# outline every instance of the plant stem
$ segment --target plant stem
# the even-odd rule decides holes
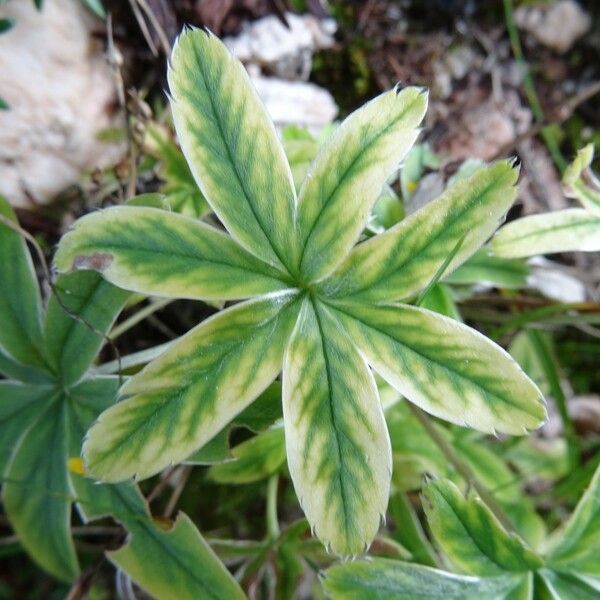
[[[277,501],[278,483],[279,475],[276,473],[269,478],[267,488],[266,522],[267,528],[267,538],[272,541],[278,538],[280,534],[277,512]]]
[[[518,31],[514,20],[512,0],[503,0],[506,24],[513,54],[517,63],[522,71],[523,79],[523,88],[535,120],[540,124],[545,123],[545,116],[535,89],[534,83],[527,63],[524,57]],[[556,166],[562,174],[566,166],[566,162],[561,152],[553,131],[550,127],[546,126],[541,129],[541,135]]]
[[[150,303],[113,328],[109,335],[110,340],[114,340],[127,331],[152,314],[163,308],[174,300],[171,298],[150,300]]]
[[[480,497],[490,509],[505,529],[510,532],[517,532],[508,515],[493,496],[479,480],[471,468],[458,455],[452,446],[437,429],[435,425],[427,414],[415,405],[409,402],[408,404],[414,414],[426,431],[432,440],[439,448],[446,458],[463,478],[468,483],[476,490]]]

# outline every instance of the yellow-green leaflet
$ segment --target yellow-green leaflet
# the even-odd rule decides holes
[[[389,301],[407,298],[426,287],[451,252],[460,244],[453,259],[444,271],[444,275],[448,274],[470,257],[493,233],[515,199],[518,170],[505,160],[478,170],[475,174],[452,185],[441,196],[381,235],[376,236],[356,247],[330,279],[322,283],[323,293],[340,297],[351,296],[365,302]]]
[[[527,257],[539,254],[549,254],[558,252],[579,251],[600,251],[600,212],[594,212],[579,208],[574,208],[554,212],[529,216],[516,220],[501,228],[492,241],[492,249],[497,256],[509,258]]]
[[[289,166],[274,127],[243,66],[216,37],[206,31],[187,31],[180,35],[173,50],[168,75],[174,123],[181,145],[197,183],[205,198],[233,236],[247,249],[273,266],[290,269],[292,262],[296,194]]]
[[[120,206],[93,213],[80,219],[72,231],[63,237],[54,260],[56,267],[61,271],[92,269],[99,271],[108,281],[125,289],[150,295],[210,300],[250,297],[286,288],[282,273],[260,261],[237,245],[230,237],[214,228],[193,218],[154,208],[126,206]]]
[[[228,309],[205,321],[181,338],[163,354],[126,383],[121,392],[126,398],[103,413],[88,433],[82,451],[89,473],[96,478],[111,482],[121,481],[131,477],[145,478],[158,472],[166,466],[183,460],[208,441],[249,404],[271,383],[281,369],[283,352],[298,310],[297,300],[293,294],[281,294],[270,298],[252,301]]]
[[[446,480],[435,480],[428,483],[424,489],[425,501],[424,506],[427,516],[428,523],[438,543],[453,564],[462,572],[473,575],[486,576],[494,576],[512,572],[525,573],[536,570],[543,565],[543,561],[515,534],[509,534],[497,520],[495,516],[473,490],[465,498],[454,484]]]
[[[370,210],[380,194],[387,180],[398,166],[418,136],[418,127],[427,109],[427,97],[423,89],[412,87],[401,91],[397,88],[380,95],[349,116],[323,146],[309,171],[299,194],[298,211],[298,228],[301,241],[300,269],[304,276],[314,281],[330,273],[343,259],[356,242],[366,223]]]
[[[403,305],[371,306],[347,302],[333,304],[337,316],[372,367],[404,396],[428,412],[451,422],[490,433],[498,432],[522,435],[529,429],[538,427],[546,415],[542,394],[536,386],[504,350],[476,331],[454,320],[420,308]]]
[[[391,474],[391,446],[374,379],[364,360],[323,305],[306,299],[285,356],[283,375],[283,407],[289,470],[301,505],[316,535],[337,554],[347,556],[362,553],[376,534],[387,506]]]
[[[600,211],[600,181],[593,173],[591,169],[591,165],[594,155],[594,148],[592,144],[589,144],[579,151],[573,161],[565,170],[562,180],[563,185],[568,196],[576,199],[587,209],[591,211]]]

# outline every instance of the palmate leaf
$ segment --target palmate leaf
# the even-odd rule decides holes
[[[449,253],[460,244],[454,257],[444,271],[446,276],[467,259],[489,238],[513,202],[516,195],[515,183],[519,172],[505,160],[481,169],[469,178],[460,181],[449,188],[441,196],[381,235],[376,236],[355,248],[330,279],[321,284],[323,293],[338,297],[350,296],[363,302],[391,301],[407,298],[424,288],[443,264]]]
[[[3,263],[0,272],[0,341],[0,348],[20,363],[45,368],[45,362],[41,352],[41,299],[33,265],[24,240],[18,233],[0,221],[0,254]],[[17,220],[13,210],[5,199],[0,196],[0,216],[16,224]]]
[[[184,460],[195,450],[211,439],[238,413],[251,403],[273,380],[280,370],[284,348],[298,310],[298,302],[294,294],[284,294],[239,305],[208,319],[184,336],[163,354],[125,384],[122,392],[127,398],[105,412],[89,432],[83,448],[83,454],[90,474],[105,481],[121,481],[133,476],[145,478],[159,471],[167,465]]]
[[[299,267],[304,276],[314,281],[330,273],[341,261],[356,242],[366,223],[370,211],[388,179],[415,141],[419,132],[418,127],[427,109],[427,97],[422,89],[412,87],[401,91],[398,87],[379,96],[349,116],[325,143],[308,172],[299,195],[297,224],[302,249],[299,261]]]
[[[487,578],[457,575],[444,571],[424,566],[387,559],[379,558],[368,561],[350,562],[334,566],[326,571],[323,587],[333,600],[395,600],[399,599],[422,600],[445,600],[450,598],[464,600],[497,600],[508,599],[511,592],[521,584],[522,576],[514,574]]]
[[[524,573],[537,570],[544,562],[530,550],[518,536],[507,533],[490,510],[473,491],[464,498],[456,486],[449,481],[438,480],[429,482],[424,489],[425,507],[429,525],[438,543],[455,566],[465,573],[482,576],[496,576],[509,572]]]
[[[79,220],[73,231],[64,236],[54,259],[56,267],[63,272],[73,269],[94,269],[100,271],[108,281],[129,290],[158,296],[215,300],[249,297],[286,288],[282,273],[258,260],[238,246],[229,236],[195,219],[153,208],[121,206],[88,215]]]
[[[355,555],[364,551],[366,542],[375,536],[387,505],[391,472],[391,449],[382,409],[378,400],[376,384],[364,360],[344,333],[339,331],[339,325],[326,308],[306,299],[286,353],[283,372],[283,407],[289,470],[302,508],[319,538],[339,555]]]
[[[454,320],[423,309],[402,305],[378,306],[336,301],[332,306],[340,320],[372,367],[402,394],[428,412],[451,422],[472,427],[481,431],[520,434],[539,425],[546,415],[540,391],[507,353],[482,335]]]
[[[248,250],[272,265],[285,270],[292,266],[290,241],[294,239],[293,227],[296,198],[291,172],[274,127],[244,68],[218,39],[208,32],[188,31],[179,37],[173,50],[168,75],[169,88],[173,98],[171,104],[176,131],[192,172],[205,198],[233,236]]]
[[[183,149],[198,185],[232,237],[193,221],[154,209],[117,208],[83,218],[60,244],[56,262],[59,270],[83,267],[98,270],[113,284],[156,295],[234,299],[263,294],[260,298],[228,310],[198,326],[128,382],[122,391],[126,399],[104,412],[88,434],[83,455],[91,475],[106,481],[149,476],[175,461],[196,460],[210,448],[211,458],[224,452],[228,425],[279,374],[283,360],[283,406],[288,463],[298,496],[316,533],[339,554],[358,554],[372,541],[388,498],[391,462],[388,437],[370,367],[383,372],[398,391],[434,414],[487,431],[521,432],[539,425],[545,413],[538,390],[503,351],[472,330],[428,311],[404,306],[368,306],[413,296],[457,267],[486,241],[514,199],[517,170],[505,161],[490,166],[455,184],[438,200],[386,232],[350,251],[393,168],[414,140],[427,98],[415,88],[385,93],[347,120],[320,151],[296,202],[283,150],[242,67],[213,35],[198,31],[183,33],[173,53],[169,75],[176,125]],[[369,319],[349,315],[355,309]],[[136,247],[144,249],[142,261]]]

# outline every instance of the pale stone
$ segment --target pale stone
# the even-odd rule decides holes
[[[558,0],[560,1],[530,6],[519,7],[515,13],[515,23],[522,29],[532,34],[538,42],[561,53],[568,51],[578,39],[588,31],[591,25],[591,18],[575,0]]]
[[[0,37],[0,95],[11,106],[9,111],[0,111],[0,192],[15,206],[28,206],[35,202],[44,203],[79,179],[83,171],[108,165],[119,159],[123,152],[123,145],[98,141],[97,134],[101,129],[123,125],[122,115],[115,111],[116,99],[113,77],[104,55],[102,42],[91,37],[91,30],[103,26],[76,0],[52,0],[44,3],[43,11],[38,12],[31,1],[20,0],[6,3],[0,9],[0,16],[13,18],[16,23],[13,29]]]

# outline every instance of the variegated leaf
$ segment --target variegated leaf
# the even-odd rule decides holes
[[[348,562],[334,566],[326,571],[323,585],[329,596],[334,600],[445,600],[449,599],[464,600],[503,600],[508,598],[511,591],[521,584],[523,576],[514,574],[496,577],[483,578],[457,575],[444,571],[416,564],[380,558],[368,561]]]
[[[594,252],[600,250],[600,213],[578,208],[572,208],[548,213],[529,216],[516,220],[501,228],[492,241],[492,249],[497,256],[509,258],[527,257],[539,254],[550,254],[559,252],[582,251]]]
[[[260,261],[240,248],[229,236],[195,219],[153,208],[143,207],[120,206],[93,213],[78,220],[74,229],[63,237],[54,260],[59,272],[75,269],[91,269],[99,271],[108,281],[122,288],[150,295],[169,297],[217,300],[249,297],[286,288],[282,273]]]
[[[351,296],[364,302],[392,301],[410,297],[425,287],[436,275],[451,253],[456,252],[442,275],[447,275],[473,254],[493,233],[515,198],[518,170],[506,161],[502,161],[478,170],[475,174],[452,185],[439,197],[389,230],[357,246],[332,276],[322,284],[321,289],[327,295],[339,297]]]
[[[521,435],[541,425],[546,415],[543,399],[538,388],[504,350],[476,331],[454,320],[426,310],[405,305],[370,306],[347,302],[337,302],[334,306],[336,314],[371,366],[402,394],[429,413],[459,425],[469,426],[484,432],[500,432]]]
[[[597,212],[600,211],[600,181],[593,173],[591,169],[591,165],[594,155],[594,148],[592,144],[589,144],[578,152],[575,159],[565,170],[562,180],[566,192],[569,196],[577,199],[588,210]]]
[[[283,375],[283,406],[288,467],[301,505],[316,535],[337,554],[347,556],[362,553],[376,535],[388,501],[391,472],[391,452],[389,439],[374,379],[365,362],[341,329],[339,324],[324,306],[306,298],[285,356]]]
[[[299,196],[297,225],[301,240],[299,267],[305,278],[314,281],[330,273],[344,258],[356,242],[367,221],[369,213],[388,179],[413,144],[418,134],[418,127],[426,111],[427,97],[420,88],[409,87],[402,91],[398,88],[384,93],[350,115],[323,146],[308,173]]]
[[[243,66],[216,37],[207,31],[187,30],[179,37],[172,53],[168,77],[174,122],[181,145],[197,183],[209,203],[232,235],[248,250],[272,265],[283,269],[290,268],[295,234],[293,229],[296,197],[290,169],[274,127]]]
[[[127,398],[104,412],[89,432],[84,444],[83,453],[89,473],[98,479],[111,482],[121,481],[133,476],[144,478],[156,473],[169,464],[183,460],[207,442],[262,392],[280,371],[283,352],[298,311],[298,300],[293,294],[283,294],[269,298],[248,302],[224,311],[205,321],[181,338],[163,354],[125,384],[121,393]]]
[[[516,535],[507,533],[490,510],[474,492],[470,492],[465,499],[454,484],[446,480],[430,481],[424,489],[424,493],[426,501],[424,505],[429,525],[438,543],[453,564],[464,573],[481,576],[495,576],[510,572],[525,573],[536,570],[543,565],[543,561]]]

